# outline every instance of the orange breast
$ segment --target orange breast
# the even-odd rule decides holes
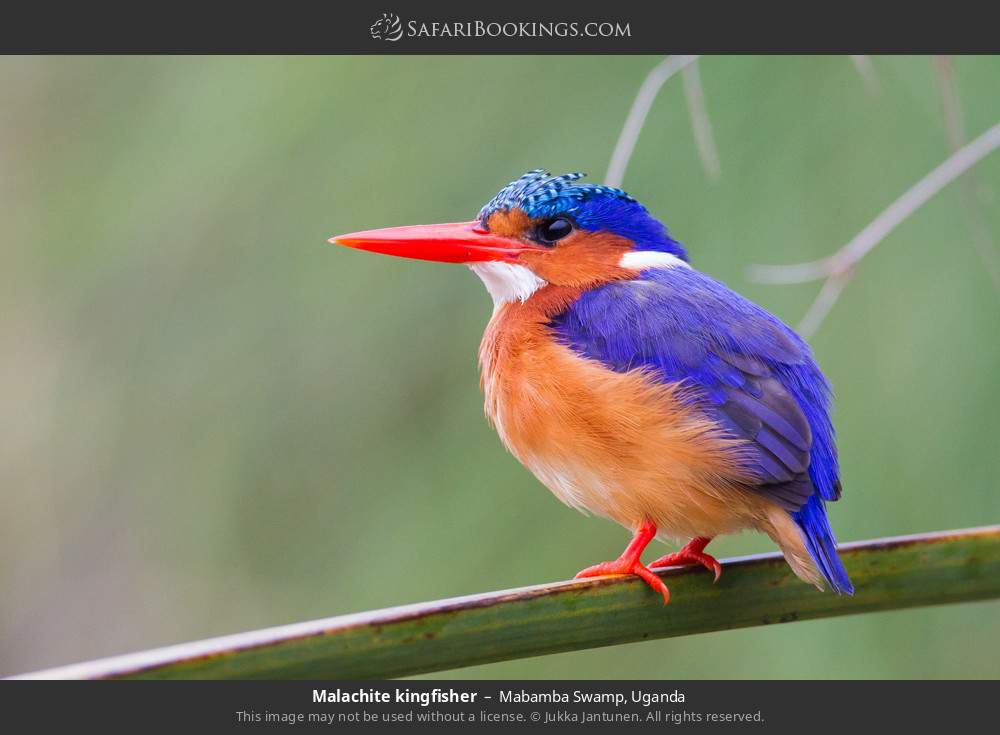
[[[580,294],[578,290],[547,285],[524,303],[505,304],[496,312],[485,333],[480,352],[486,412],[508,449],[566,504],[615,520],[631,529],[651,518],[667,537],[712,536],[754,526],[769,509],[741,485],[750,478],[742,470],[742,444],[723,435],[718,427],[686,402],[683,386],[658,383],[640,370],[621,374],[580,356],[555,340],[546,323]]]

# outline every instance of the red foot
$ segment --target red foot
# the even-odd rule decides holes
[[[638,576],[652,588],[663,596],[665,605],[669,602],[670,594],[668,589],[661,579],[646,566],[641,563],[640,558],[641,553],[656,534],[656,526],[650,522],[646,522],[637,531],[635,536],[626,549],[617,560],[605,562],[589,567],[579,572],[574,578],[582,578],[611,575],[633,574]]]
[[[702,552],[711,539],[702,537],[698,537],[693,539],[679,551],[664,556],[648,565],[654,567],[677,566],[691,564],[699,564],[714,572],[716,582],[720,578],[722,569],[720,564],[713,556]]]
[[[620,557],[618,560],[605,562],[587,568],[574,575],[577,579],[581,578],[611,575],[633,574],[640,577],[652,588],[663,596],[664,604],[668,604],[670,597],[669,590],[660,578],[638,560],[630,562]]]

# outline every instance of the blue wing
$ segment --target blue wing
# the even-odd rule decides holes
[[[839,470],[833,428],[829,415],[831,389],[803,340],[775,317],[708,276],[685,266],[666,269],[649,269],[633,280],[613,282],[585,293],[552,323],[558,338],[579,353],[620,372],[644,366],[666,383],[685,382],[701,396],[701,407],[732,435],[746,439],[752,449],[757,490],[790,512],[806,533],[807,546],[834,589],[848,592],[851,586],[839,562],[822,503],[840,497]]]

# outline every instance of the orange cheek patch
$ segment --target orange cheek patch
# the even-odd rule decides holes
[[[549,248],[523,253],[518,261],[550,284],[586,288],[608,281],[634,277],[634,272],[619,266],[622,255],[632,250],[632,244],[629,240],[607,232],[590,232],[579,230]],[[499,211],[492,214],[487,222],[490,231],[498,235],[530,242],[529,236],[540,220],[530,218],[523,210],[516,208],[508,211]]]
[[[591,233],[584,231],[577,231],[556,244],[550,251],[524,253],[519,260],[549,283],[566,286],[587,288],[609,281],[635,277],[635,272],[619,266],[620,258],[632,249],[631,241],[606,232]]]

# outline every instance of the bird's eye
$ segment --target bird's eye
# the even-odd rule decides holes
[[[573,231],[573,225],[571,221],[563,216],[544,221],[537,227],[537,238],[540,242],[550,245],[567,236]]]

